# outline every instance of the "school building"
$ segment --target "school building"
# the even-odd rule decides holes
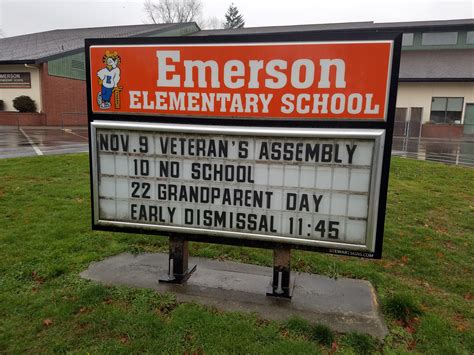
[[[301,31],[334,31],[341,32],[364,31],[403,31],[402,54],[397,105],[395,135],[413,137],[421,136],[454,138],[474,134],[474,19],[459,20],[385,23],[364,22],[244,28],[233,30],[202,30],[194,23],[142,25],[58,30],[0,39],[0,100],[4,100],[4,111],[0,113],[0,124],[40,125],[57,126],[87,125],[86,102],[84,44],[84,38],[125,37],[196,36],[236,34],[279,33]],[[20,95],[28,95],[37,102],[37,114],[14,113],[12,99]]]
[[[68,126],[87,125],[84,39],[89,38],[111,38],[181,36],[200,31],[196,23],[182,23],[180,24],[162,24],[70,29],[56,30],[0,39],[0,98],[4,103],[4,111],[0,111],[0,125],[29,125]],[[28,95],[37,103],[37,114],[15,112],[12,100],[21,95]]]

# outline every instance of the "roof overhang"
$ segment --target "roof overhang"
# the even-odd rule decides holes
[[[421,82],[419,83],[426,82],[474,82],[474,78],[402,78],[400,77],[398,81],[401,82]]]
[[[67,51],[52,55],[37,59],[35,62],[35,63],[39,64],[52,60],[57,59],[68,56],[84,52],[84,47],[83,47],[72,50],[68,51]]]
[[[26,64],[39,64],[34,60],[8,60],[6,61],[0,61],[0,65],[9,65]]]

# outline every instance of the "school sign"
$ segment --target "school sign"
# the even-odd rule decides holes
[[[270,35],[198,37],[152,39],[91,40],[86,42],[87,57],[93,215],[93,228],[183,236],[189,240],[267,247],[272,248],[280,245],[361,257],[380,258],[381,253],[400,48],[400,37],[389,33],[341,35],[337,34],[297,33],[283,36]]]

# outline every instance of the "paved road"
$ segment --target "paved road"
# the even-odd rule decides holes
[[[7,158],[29,156],[60,154],[84,152],[88,152],[88,145],[87,128],[75,128],[67,129],[38,127],[40,128],[28,127],[19,128],[10,126],[0,126],[0,158]]]

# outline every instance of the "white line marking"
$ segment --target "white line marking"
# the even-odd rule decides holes
[[[28,142],[32,147],[35,151],[38,156],[42,156],[43,154],[43,153],[39,148],[31,139],[24,131],[21,127],[20,130],[27,140]]]

